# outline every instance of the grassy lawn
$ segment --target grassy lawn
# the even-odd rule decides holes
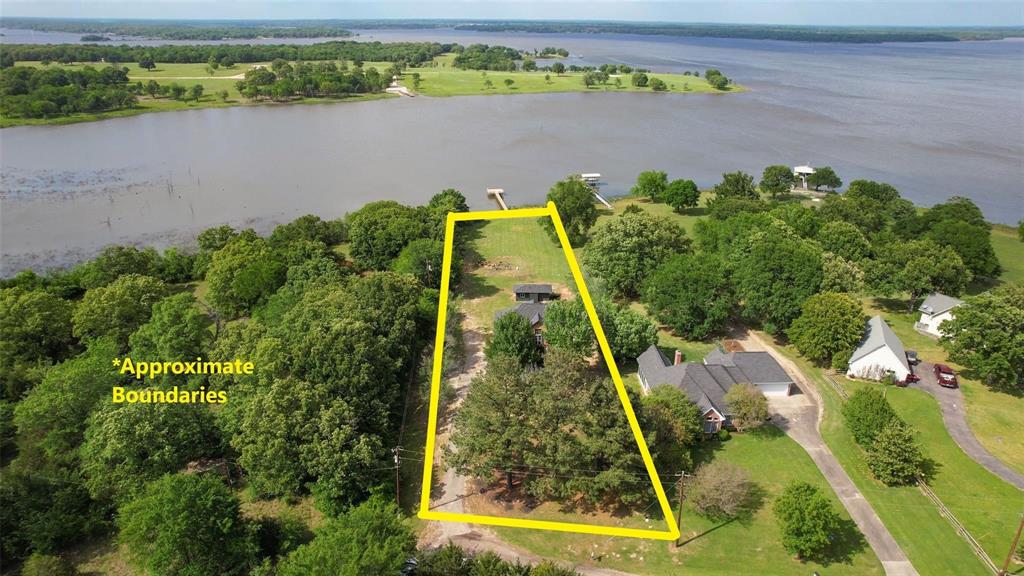
[[[998,224],[993,226],[991,238],[994,251],[1003,269],[1000,280],[1024,284],[1024,244],[1020,241],[1015,228]]]
[[[602,222],[620,215],[625,208],[631,205],[638,205],[650,214],[669,217],[685,229],[689,237],[693,238],[693,228],[695,224],[705,213],[704,203],[713,195],[706,191],[702,193],[699,207],[687,210],[682,214],[675,212],[668,204],[651,202],[648,198],[630,197],[619,198],[611,201],[615,211],[602,210],[596,225],[600,225]]]
[[[761,507],[748,519],[724,523],[710,521],[695,514],[689,505],[685,505],[683,533],[685,543],[679,550],[666,542],[503,528],[496,529],[503,539],[538,555],[571,563],[618,569],[632,573],[657,575],[672,574],[731,575],[736,573],[771,575],[807,575],[816,570],[829,575],[863,575],[882,574],[882,567],[866,545],[854,545],[840,551],[827,566],[814,562],[799,562],[782,548],[776,523],[771,512],[771,501],[790,481],[806,481],[821,487],[833,500],[846,521],[852,522],[809,457],[796,443],[774,428],[768,427],[761,433],[735,434],[729,442],[709,442],[702,447],[700,458],[714,458],[734,463],[748,470],[763,492]],[[662,521],[659,516],[648,523],[642,516],[632,516],[622,520],[623,526],[660,528]],[[554,510],[544,510],[544,515],[551,519],[572,520]]]
[[[521,283],[550,283],[559,288],[575,292],[575,287],[567,261],[559,245],[552,241],[540,224],[537,218],[491,220],[479,224],[459,223],[455,234],[470,234],[466,263],[468,274],[464,274],[462,292],[466,299],[466,311],[472,322],[489,330],[496,312],[515,304],[511,286]]]
[[[821,426],[821,433],[826,443],[901,547],[921,575],[948,574],[982,576],[989,573],[965,542],[938,512],[930,501],[915,487],[887,487],[875,480],[864,463],[861,450],[843,423],[840,411],[841,399],[824,380],[820,369],[810,364],[791,347],[776,344],[777,348],[796,363],[806,375],[814,381],[823,400],[825,413]],[[949,466],[941,466],[935,482],[935,490],[944,501],[951,484],[957,485],[977,505],[976,490],[984,490],[990,486],[989,474],[971,461],[966,463],[954,458]],[[933,430],[930,422],[909,410],[900,394],[894,394],[894,405],[916,429],[927,454],[941,464],[943,459],[950,457],[950,449],[962,454],[942,428],[941,432]],[[951,499],[948,504],[959,517],[962,501]],[[918,400],[931,405],[937,416],[938,408],[933,399],[925,397]],[[1006,496],[1002,492],[990,495],[1001,500]],[[983,534],[974,532],[973,524],[968,527],[979,540]],[[851,389],[864,384],[845,382]],[[1010,533],[1003,547],[1009,546]],[[1014,502],[1002,502],[1006,507]]]

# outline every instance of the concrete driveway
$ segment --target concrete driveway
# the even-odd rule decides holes
[[[799,390],[789,397],[769,397],[769,404],[772,411],[772,422],[805,449],[845,507],[881,563],[887,576],[918,576],[918,573],[895,540],[824,442],[819,431],[819,425],[822,415],[819,408],[821,402],[816,389],[793,362],[779,353],[755,334],[751,333],[741,340],[746,351],[766,350],[786,371],[796,383]]]
[[[1019,489],[1024,491],[1024,476],[1009,467],[986,450],[978,441],[971,430],[966,418],[966,405],[961,390],[945,388],[938,385],[933,369],[933,364],[923,361],[914,368],[914,372],[920,377],[920,381],[909,385],[932,395],[938,401],[945,426],[950,435],[967,455],[991,472]]]

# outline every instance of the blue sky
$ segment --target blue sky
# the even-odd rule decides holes
[[[220,0],[96,0],[88,1],[60,0],[0,0],[0,15],[91,18],[231,18],[250,19],[273,18],[427,18],[516,19],[580,19],[781,24],[935,26],[980,25],[1024,25],[1024,2],[1007,0],[965,1],[905,0],[901,1],[845,0],[734,0],[730,1],[684,0],[611,1],[593,0],[483,0],[437,1],[380,0],[375,2],[348,0]]]

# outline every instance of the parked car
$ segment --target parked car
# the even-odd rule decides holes
[[[934,370],[935,376],[939,385],[948,388],[958,388],[958,382],[954,371],[949,366],[942,364],[934,364]]]
[[[915,366],[919,364],[920,360],[916,351],[911,350],[907,350],[906,355],[908,362],[911,366]]]
[[[897,381],[896,385],[900,387],[907,387],[909,384],[920,381],[920,377],[912,372],[910,372],[903,381]]]

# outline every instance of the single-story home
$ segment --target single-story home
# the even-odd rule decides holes
[[[942,323],[954,317],[953,309],[965,302],[957,298],[938,293],[933,293],[926,298],[919,308],[921,315],[920,320],[914,327],[927,334],[937,337],[942,336],[940,327]]]
[[[494,319],[497,320],[510,313],[515,313],[527,319],[534,330],[534,335],[538,345],[544,345],[543,328],[544,317],[547,302],[558,295],[552,288],[551,284],[521,284],[513,287],[515,298],[518,303],[514,306],[500,310],[495,313]]]
[[[558,293],[554,291],[552,285],[548,284],[520,284],[513,286],[513,290],[516,302],[532,302],[536,303],[548,301],[557,298]]]
[[[852,377],[880,381],[891,373],[897,380],[902,381],[911,373],[904,346],[893,330],[881,317],[876,315],[868,320],[864,336],[858,348],[853,352],[848,365],[847,376]]]
[[[704,418],[704,432],[713,434],[724,427],[730,427],[731,411],[723,398],[732,386],[741,383],[752,383],[768,395],[789,396],[794,384],[791,378],[772,356],[765,352],[725,352],[718,350],[712,352],[705,357],[703,362],[682,362],[682,354],[676,350],[674,362],[669,362],[658,347],[653,345],[637,358],[639,378],[645,393],[658,386],[669,385],[679,388],[699,407]]]

